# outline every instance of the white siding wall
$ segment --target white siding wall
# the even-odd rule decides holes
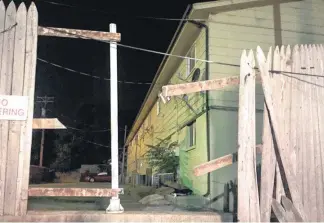
[[[283,3],[278,6],[271,5],[259,7],[243,9],[237,9],[233,4],[233,10],[210,15],[209,21],[210,33],[209,40],[210,48],[210,60],[239,65],[241,54],[244,49],[255,49],[259,45],[267,52],[270,46],[279,44],[288,45],[318,43],[324,43],[324,0],[304,0],[297,2]],[[218,108],[210,110],[211,135],[210,133],[211,156],[211,160],[237,151],[237,111],[225,111],[219,108],[231,108],[238,107],[238,87],[233,87],[220,91],[210,91],[209,104]],[[224,192],[224,184],[236,178],[237,165],[233,165],[214,172],[210,176],[211,183],[210,188],[210,200]],[[225,66],[212,63],[210,66],[210,79],[239,75],[239,68],[232,66]],[[262,113],[257,113],[257,144],[261,143],[262,129]],[[263,109],[263,94],[261,86],[257,86],[256,105],[258,109]],[[223,196],[211,205],[211,207],[221,210],[223,209]],[[231,197],[231,207],[233,203],[233,197]],[[275,0],[269,0],[271,4]]]

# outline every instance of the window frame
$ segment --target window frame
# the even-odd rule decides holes
[[[189,148],[197,146],[196,145],[196,136],[197,138],[196,129],[196,121],[194,121],[187,125],[188,127],[188,134],[189,136],[188,140],[188,144]]]

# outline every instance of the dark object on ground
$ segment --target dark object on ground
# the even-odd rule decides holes
[[[170,185],[165,184],[161,182],[161,185],[165,187],[168,187],[174,189],[174,193],[172,193],[176,196],[185,196],[192,195],[193,193],[193,191],[187,188],[179,188],[173,187]]]
[[[55,175],[55,171],[46,167],[41,167],[33,165],[31,165],[30,168],[30,175],[29,182],[32,184],[49,183],[53,183],[56,177]]]

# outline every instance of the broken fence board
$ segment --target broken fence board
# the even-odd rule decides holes
[[[96,31],[83,30],[73,29],[61,28],[47,27],[43,27],[39,26],[38,29],[38,35],[43,36],[59,37],[72,38],[78,38],[91,39],[105,41],[113,41],[120,42],[121,38],[121,34],[119,33],[115,33]]]
[[[262,151],[262,161],[261,159],[262,166],[265,166],[267,168],[261,168],[261,181],[260,202],[260,214],[261,222],[269,222],[271,217],[271,207],[273,196],[274,182],[275,172],[276,160],[273,140],[272,136],[268,111],[265,103],[264,108],[263,130],[262,143],[263,148]],[[266,64],[268,70],[270,70],[272,63],[272,48],[270,47],[267,57]]]
[[[203,175],[219,169],[237,162],[237,153],[233,153],[210,161],[199,165],[195,167],[194,167],[193,171],[195,176],[201,176]],[[256,145],[256,148],[257,154],[261,154],[263,145]]]
[[[273,199],[272,202],[272,209],[279,222],[289,222],[286,216],[285,210],[284,209],[277,200]]]
[[[223,89],[230,86],[238,86],[240,81],[239,76],[231,76],[233,77],[228,77],[219,79],[203,81],[182,84],[172,85],[167,85],[162,87],[162,96],[164,97],[168,97],[181,95],[209,90],[216,90]],[[258,75],[256,81],[260,81],[261,80]]]
[[[66,127],[56,118],[34,118],[33,121],[33,129],[66,129]]]
[[[286,216],[289,216],[286,218],[290,221],[288,222],[301,222],[303,221],[300,215],[295,207],[291,201],[291,200],[284,196],[282,198],[281,196],[281,201],[283,207],[284,207],[286,214],[287,212]]]

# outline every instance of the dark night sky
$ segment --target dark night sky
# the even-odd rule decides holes
[[[123,44],[165,52],[180,21],[165,21],[141,18],[141,16],[181,18],[187,6],[198,1],[188,0],[141,1],[83,0],[35,0],[39,13],[39,25],[45,26],[104,31],[109,31],[109,23],[117,23],[117,31],[121,33]],[[46,95],[55,97],[55,103],[48,105],[48,117],[58,117],[62,123],[71,127],[79,128],[85,131],[84,139],[106,145],[110,145],[110,139],[109,132],[94,133],[88,131],[100,130],[110,128],[109,86],[109,82],[100,80],[74,73],[37,61],[36,96],[42,96]],[[90,40],[69,39],[48,37],[39,37],[38,46],[38,57],[69,68],[102,77],[109,77],[109,44]],[[118,47],[118,70],[119,80],[124,80],[138,82],[151,82],[164,56]],[[126,124],[130,128],[149,89],[149,85],[139,85],[119,84],[119,125],[122,129]],[[62,130],[47,131],[45,148],[52,146],[55,133]],[[94,153],[90,151],[99,148],[92,144],[86,143],[82,146],[89,148],[89,154]],[[109,156],[110,150],[101,146],[101,151],[104,156]],[[36,139],[33,144],[38,148],[39,142],[39,132],[35,132]],[[35,117],[40,117],[39,104],[35,108]],[[76,134],[83,134],[83,131],[68,129]],[[123,132],[120,130],[120,144],[122,144]],[[46,148],[45,155],[50,156],[49,152],[50,148]],[[57,5],[53,3],[67,4],[71,6]]]

